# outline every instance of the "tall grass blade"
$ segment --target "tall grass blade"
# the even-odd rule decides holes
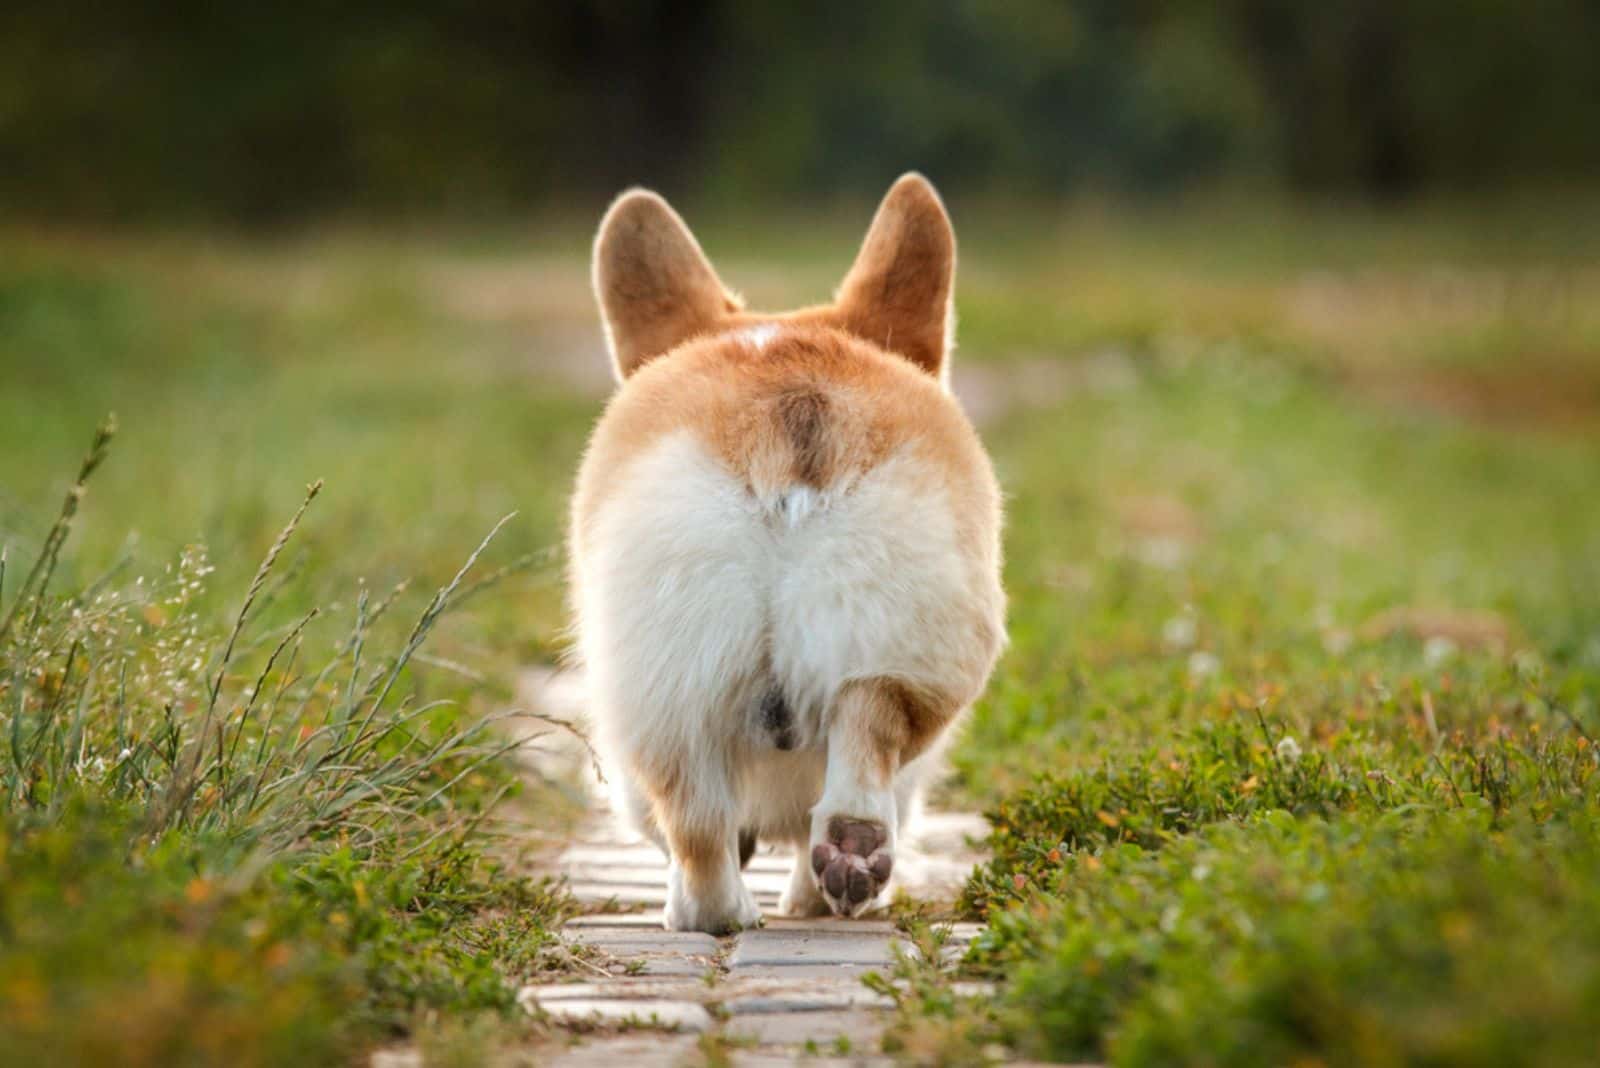
[[[73,519],[86,492],[88,479],[106,458],[109,445],[117,430],[116,415],[110,414],[97,428],[89,450],[83,460],[73,485],[69,488],[57,517],[42,546],[38,557],[19,588],[10,608],[0,620],[0,641],[8,635],[21,609],[31,598],[35,606],[34,619],[36,623],[44,592],[53,574],[61,548],[70,532]]]

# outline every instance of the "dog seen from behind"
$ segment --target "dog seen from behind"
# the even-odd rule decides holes
[[[619,386],[593,433],[578,478],[569,525],[572,603],[598,741],[621,811],[670,855],[666,927],[722,934],[755,924],[761,916],[739,873],[759,840],[793,843],[798,857],[780,908],[789,915],[859,915],[881,897],[894,867],[898,837],[950,727],[983,689],[1004,640],[1004,600],[1000,582],[1000,496],[989,459],[948,388],[956,241],[939,196],[923,177],[909,173],[891,187],[833,303],[784,314],[751,313],[725,288],[679,216],[653,192],[631,190],[610,206],[595,240],[593,278]]]

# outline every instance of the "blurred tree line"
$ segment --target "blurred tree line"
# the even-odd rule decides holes
[[[916,165],[954,189],[1032,194],[1091,187],[1156,191],[1230,178],[1379,197],[1584,178],[1600,173],[1600,5],[1591,0],[884,0],[778,5],[745,0],[311,2],[296,0],[250,5],[178,0],[118,5],[77,0],[10,0],[0,7],[0,211],[15,216],[103,219],[195,217],[263,221],[346,212],[498,213],[642,181],[701,198],[875,195],[894,172]]]

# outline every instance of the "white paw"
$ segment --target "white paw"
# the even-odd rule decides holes
[[[736,876],[720,893],[695,897],[688,892],[677,869],[673,868],[669,875],[668,899],[664,912],[664,924],[669,931],[697,931],[719,936],[758,926],[761,914],[751,895]]]

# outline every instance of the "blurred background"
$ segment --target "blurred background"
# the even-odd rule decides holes
[[[1027,1047],[1078,1062],[1123,1062],[1077,1021],[1146,1004],[1173,1044],[1148,1063],[1244,1061],[1226,1042],[1275,1033],[1262,1063],[1590,1064],[1597,1011],[1596,835],[1551,836],[1552,812],[1594,814],[1600,648],[1600,5],[1590,0],[858,0],[852,3],[620,2],[146,3],[10,0],[0,6],[0,733],[0,931],[0,1062],[313,1063],[410,1033],[421,1015],[486,1008],[519,1017],[497,972],[526,974],[525,941],[470,937],[410,884],[458,865],[337,851],[334,875],[286,878],[215,925],[174,924],[246,855],[200,834],[163,869],[127,865],[150,832],[52,831],[69,791],[136,815],[188,736],[209,741],[211,667],[258,564],[313,479],[326,480],[258,601],[240,656],[258,664],[278,637],[337,659],[397,643],[488,530],[510,514],[461,597],[406,672],[442,734],[477,713],[524,706],[566,646],[560,549],[570,478],[612,383],[589,284],[589,241],[607,201],[627,185],[656,186],[680,208],[725,280],[759,310],[824,301],[850,264],[876,201],[902,171],[921,169],[942,189],[960,240],[953,386],[989,447],[1006,494],[1010,647],[953,752],[942,804],[989,809],[1020,797],[990,892],[1054,878],[1069,844],[1159,846],[1259,812],[1341,813],[1355,841],[1402,812],[1461,816],[1458,865],[1396,833],[1325,900],[1323,847],[1249,833],[1218,841],[1239,865],[1179,862],[1136,912],[1115,871],[1104,916],[1057,898],[1060,941],[1022,925],[1011,934],[1056,961],[1012,1012]],[[1237,894],[1218,884],[1258,892],[1262,936],[1232,957],[1180,934],[1181,960],[1104,967],[1099,932],[1156,954],[1177,900],[1215,910],[1205,930],[1233,931]],[[236,731],[298,753],[351,666],[288,723],[238,716]],[[537,842],[573,815],[536,790],[510,802],[505,841]],[[318,986],[235,949],[257,930],[284,931]],[[82,500],[71,487],[97,423],[114,410],[120,428]],[[530,775],[505,760],[462,782],[467,809]],[[1128,976],[1168,976],[1185,996],[1129,1000]],[[93,874],[70,869],[91,832],[111,844]],[[58,612],[20,611],[41,583],[63,596]],[[1305,894],[1265,877],[1305,859]],[[226,769],[221,805],[262,762]],[[1273,755],[1305,751],[1291,791]],[[18,755],[24,718],[51,744]],[[256,695],[236,664],[225,694]]]
[[[200,220],[258,224],[338,216],[486,217],[591,199],[640,181],[700,202],[770,203],[875,196],[891,176],[915,164],[955,195],[1055,197],[1092,190],[1163,196],[1222,181],[1391,202],[1424,195],[1582,182],[1599,167],[1600,9],[1584,0],[1362,0],[1334,5],[1272,0],[887,1],[861,4],[773,5],[726,2],[364,3],[329,5],[292,0],[254,11],[203,3],[97,4],[19,0],[0,13],[0,193],[12,215],[73,220]]]
[[[659,187],[684,211],[728,281],[759,308],[823,300],[852,257],[874,202],[901,171],[922,169],[945,193],[961,236],[959,394],[993,442],[1021,515],[1040,504],[1035,529],[1015,528],[1017,576],[1047,588],[1107,545],[1170,564],[1208,544],[1223,562],[1239,554],[1220,528],[1264,537],[1326,490],[1329,513],[1349,529],[1405,471],[1448,501],[1396,500],[1418,525],[1474,512],[1558,508],[1593,469],[1600,387],[1600,62],[1600,7],[1582,0],[1109,2],[593,3],[154,5],[18,0],[0,11],[0,531],[21,555],[47,536],[47,515],[91,426],[114,408],[125,428],[71,568],[167,559],[187,543],[209,544],[223,573],[247,571],[301,485],[326,475],[315,575],[328,584],[446,572],[500,514],[521,510],[503,537],[529,553],[556,547],[570,470],[610,381],[587,281],[588,237],[608,198],[633,183]],[[485,655],[544,659],[561,643],[560,583],[548,575],[492,625]],[[1382,591],[1330,577],[1366,613],[1417,599],[1477,610],[1509,592],[1461,588],[1460,568],[1399,565]],[[1455,483],[1435,459],[1408,469],[1369,432],[1374,418],[1409,445],[1441,433],[1465,449]],[[1214,411],[1180,440],[1127,435],[1176,396],[1187,412]],[[1304,429],[1325,415],[1341,440],[1317,442]],[[1068,452],[1087,458],[1082,470],[1034,466]],[[1490,558],[1480,522],[1464,548]]]

